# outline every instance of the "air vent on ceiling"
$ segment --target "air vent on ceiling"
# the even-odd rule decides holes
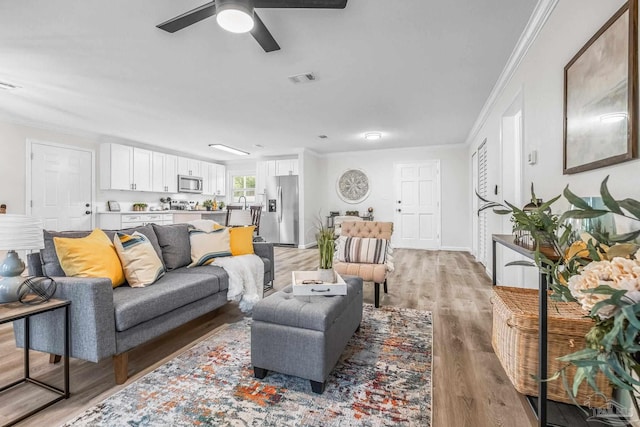
[[[289,76],[288,78],[291,82],[295,84],[304,83],[308,83],[313,82],[316,80],[316,76],[312,73],[304,73],[299,75]]]

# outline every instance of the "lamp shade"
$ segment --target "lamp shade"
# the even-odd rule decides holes
[[[23,250],[40,249],[44,248],[42,225],[41,221],[32,217],[24,215],[12,215],[4,214],[0,216],[0,250]]]

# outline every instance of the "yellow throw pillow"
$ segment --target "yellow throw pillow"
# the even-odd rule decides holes
[[[100,229],[95,229],[92,233],[83,238],[68,238],[54,237],[53,240],[57,255],[61,266],[66,275],[72,277],[106,278],[110,279],[114,288],[124,283],[125,279],[122,267],[114,246],[111,242],[106,234]]]
[[[142,287],[152,284],[165,273],[164,266],[148,238],[137,231],[130,235],[118,233],[114,236],[114,245],[119,258],[122,264],[125,276],[127,281],[131,287]]]
[[[236,227],[230,228],[230,240],[231,252],[233,256],[252,254],[254,254],[253,241],[253,233],[256,227],[254,226],[248,226],[244,227]]]
[[[231,256],[229,228],[223,228],[208,232],[197,229],[190,229],[189,233],[191,249],[191,256],[192,262],[188,267],[200,266],[210,264],[217,257]]]

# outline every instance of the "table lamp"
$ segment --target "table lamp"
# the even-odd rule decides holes
[[[21,215],[10,215],[4,214],[0,216],[0,250],[8,250],[6,257],[0,265],[0,303],[13,302],[18,300],[18,295],[17,291],[19,287],[25,279],[21,275],[25,268],[25,264],[19,257],[15,250],[21,250],[42,249],[44,246],[42,226],[40,221],[29,216]]]

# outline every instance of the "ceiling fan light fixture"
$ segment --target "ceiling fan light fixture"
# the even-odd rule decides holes
[[[229,0],[218,0],[216,3],[216,19],[218,24],[224,29],[233,33],[245,33],[251,31],[254,26],[253,7],[251,1]]]

